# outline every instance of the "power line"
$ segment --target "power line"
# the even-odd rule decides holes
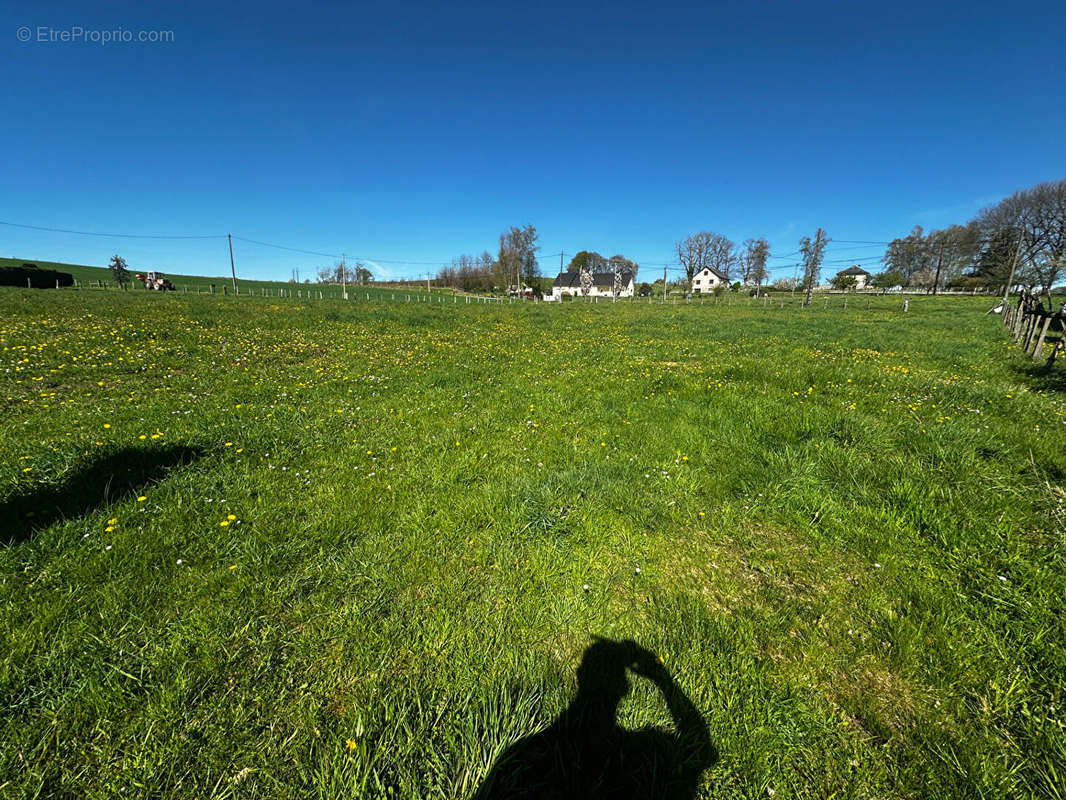
[[[165,235],[143,234],[127,234],[92,232],[81,231],[49,227],[29,225],[0,221],[0,225],[32,230],[112,238],[126,238],[188,240],[197,239],[201,240],[226,238],[226,234],[210,235]]]

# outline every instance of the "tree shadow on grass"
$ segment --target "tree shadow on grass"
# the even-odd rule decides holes
[[[30,486],[0,499],[0,542],[10,545],[19,544],[59,520],[79,517],[127,497],[162,479],[175,468],[192,463],[204,455],[204,449],[191,446],[168,445],[163,447],[126,448],[91,454],[78,462],[54,481]]]
[[[1058,392],[1066,392],[1066,357],[1060,356],[1049,369],[1046,365],[1046,360],[1024,366],[1015,364],[1014,370],[1017,375],[1035,389],[1040,390]]]
[[[586,651],[577,672],[578,691],[573,701],[547,729],[518,741],[501,755],[476,793],[473,800],[499,800],[515,798],[655,798],[687,800],[696,796],[702,773],[717,761],[717,753],[701,714],[674,681],[657,657],[633,641],[596,640]],[[625,730],[616,723],[616,709],[630,689],[627,670],[652,682],[663,695],[673,719],[674,731],[649,728]]]

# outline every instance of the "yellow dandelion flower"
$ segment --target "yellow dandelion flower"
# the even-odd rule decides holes
[[[356,749],[358,743],[354,740],[349,738],[345,742],[345,746],[348,751],[352,751]]]
[[[231,520],[236,520],[236,516],[232,514],[228,514],[230,515],[227,515],[227,519],[233,521]]]
[[[146,496],[142,496],[144,495],[140,496],[139,496],[136,498],[138,502],[142,502],[146,500],[147,499]]]
[[[229,526],[230,523],[229,520],[223,520],[219,522],[219,525],[223,527]]]

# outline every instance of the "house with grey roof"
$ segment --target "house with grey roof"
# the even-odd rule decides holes
[[[550,299],[558,301],[565,295],[576,297],[584,297],[580,271],[562,272],[553,281]],[[588,297],[615,297],[615,272],[597,272],[592,274],[592,284],[588,292]],[[634,272],[624,269],[620,274],[620,287],[617,297],[624,298],[634,296]]]
[[[727,276],[712,267],[705,267],[694,273],[692,280],[691,290],[693,294],[702,294],[711,293],[718,285],[729,285],[729,280]]]

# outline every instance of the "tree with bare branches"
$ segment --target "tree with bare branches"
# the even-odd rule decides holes
[[[695,274],[705,268],[709,267],[722,275],[728,280],[730,271],[736,260],[733,242],[725,236],[707,231],[689,235],[675,246],[678,259],[685,271],[687,280],[690,286]]]
[[[800,251],[803,259],[804,271],[803,283],[806,293],[804,305],[809,306],[811,302],[813,290],[818,281],[826,246],[830,240],[823,229],[818,228],[813,240],[809,237],[803,237],[800,241]]]
[[[1001,240],[1010,231],[1016,243],[1017,277],[1023,282],[1038,288],[1051,308],[1050,290],[1066,271],[1066,180],[1042,183],[1018,192],[980,213],[977,222],[984,237],[989,242],[994,241],[998,233]]]
[[[750,284],[758,288],[768,277],[766,266],[770,251],[770,243],[764,238],[746,240],[744,244],[744,252],[741,258],[742,270],[742,277],[745,284]]]

